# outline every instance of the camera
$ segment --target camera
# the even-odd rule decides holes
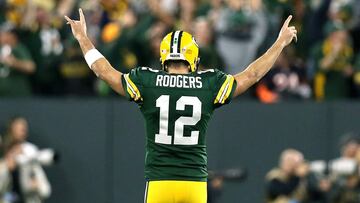
[[[352,175],[358,173],[358,166],[355,160],[346,158],[338,158],[340,159],[331,160],[331,161],[327,163],[326,161],[322,160],[314,161],[310,163],[310,169],[312,173],[324,175],[328,173],[331,174],[335,174],[339,176],[347,176]]]
[[[219,171],[209,171],[209,179],[214,179],[212,178],[220,177],[225,180],[239,181],[240,182],[246,179],[248,174],[246,169],[244,168],[233,168],[231,169],[227,169]]]
[[[22,151],[23,152],[16,157],[16,162],[20,165],[28,164],[33,163],[37,163],[43,166],[48,166],[52,165],[57,162],[58,158],[58,154],[54,150],[49,148],[40,150],[35,146],[29,143],[25,143],[21,145]]]

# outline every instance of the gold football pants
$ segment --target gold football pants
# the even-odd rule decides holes
[[[207,182],[187,181],[171,181],[163,180],[161,181],[151,181],[147,182],[146,186],[144,203],[207,203]]]

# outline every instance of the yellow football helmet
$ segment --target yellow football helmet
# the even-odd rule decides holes
[[[166,35],[161,42],[160,47],[160,56],[161,63],[163,70],[167,71],[165,64],[166,61],[173,60],[181,60],[185,61],[189,64],[189,68],[191,72],[195,72],[197,70],[200,59],[199,56],[199,48],[193,36],[187,32],[183,31],[175,31]]]

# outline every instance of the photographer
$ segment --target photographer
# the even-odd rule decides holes
[[[303,154],[296,150],[292,149],[288,149],[283,151],[280,157],[279,167],[271,170],[266,177],[267,186],[266,187],[268,202],[271,203],[294,202],[301,202],[305,199],[306,191],[306,180],[305,178],[308,172],[308,169],[304,161]]]
[[[3,148],[5,156],[5,163],[0,164],[1,165],[0,174],[1,178],[7,182],[2,189],[5,188],[5,192],[0,193],[3,196],[0,198],[3,202],[30,203],[41,203],[46,198],[50,196],[51,190],[50,185],[44,172],[41,166],[42,163],[39,156],[44,156],[35,145],[26,141],[28,134],[28,124],[25,118],[21,117],[16,117],[11,119],[8,125],[3,144]]]
[[[356,203],[360,202],[360,184],[359,167],[359,163],[358,156],[360,148],[360,137],[353,133],[348,133],[342,137],[341,144],[341,157],[331,161],[330,164],[330,176],[334,185],[331,192],[331,202],[338,203]]]
[[[325,193],[329,191],[331,186],[330,182],[325,179],[319,179],[310,171],[310,167],[308,163],[304,161],[303,153],[293,149],[287,149],[281,153],[279,167],[272,170],[267,174],[266,178],[266,182],[267,202],[272,203],[289,203],[312,202],[326,202],[326,198]]]

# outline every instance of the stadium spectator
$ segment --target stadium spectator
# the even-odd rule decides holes
[[[201,47],[202,56],[201,65],[206,68],[210,64],[215,68],[227,68],[226,72],[232,73],[237,72],[246,67],[251,60],[275,39],[278,27],[283,17],[293,13],[294,19],[293,25],[297,27],[299,43],[294,45],[296,51],[294,54],[307,69],[307,79],[315,84],[311,88],[317,100],[342,99],[355,96],[359,97],[356,76],[358,64],[354,63],[354,57],[359,54],[360,46],[360,19],[360,2],[355,0],[285,1],[276,0],[268,1],[256,0],[252,1],[242,0],[186,0],[182,1],[174,0],[122,0],[116,1],[98,0],[94,1],[54,0],[44,1],[29,0],[25,1],[0,1],[0,23],[11,23],[17,32],[19,43],[24,45],[36,68],[32,74],[20,72],[23,81],[31,81],[17,88],[6,88],[21,91],[20,95],[34,93],[38,95],[83,95],[90,96],[96,93],[100,95],[112,95],[111,90],[107,86],[90,76],[79,56],[81,52],[68,37],[70,33],[64,27],[62,20],[63,14],[72,15],[75,7],[79,6],[83,8],[88,19],[88,35],[115,67],[126,73],[134,67],[152,64],[155,68],[158,64],[158,53],[151,51],[156,49],[155,43],[162,37],[163,30],[183,29],[193,33]],[[341,29],[347,29],[347,42],[345,47],[353,52],[352,56],[341,57],[342,65],[332,65],[320,63],[325,59],[329,64],[331,56],[335,53],[337,48],[330,47],[325,49],[325,44],[332,38],[330,32],[335,32],[333,28],[322,31],[326,24],[343,25]],[[0,73],[7,75],[7,68]],[[5,93],[0,95],[11,96]]]
[[[308,43],[309,37],[312,37],[310,33],[312,33],[311,28],[309,24],[311,22],[310,19],[317,7],[311,4],[315,4],[309,1],[295,0],[290,1],[266,1],[270,12],[266,13],[270,22],[273,26],[268,28],[271,32],[267,35],[273,35],[274,29],[278,29],[279,24],[279,20],[286,18],[289,15],[294,15],[294,20],[293,24],[298,30],[298,41],[301,41],[301,43],[297,43],[293,45],[295,47],[297,55],[302,59],[306,59],[309,53],[307,51],[311,45]],[[317,33],[319,28],[320,24],[316,24],[316,31]],[[274,38],[277,36],[271,36]]]
[[[360,52],[356,58],[354,66],[354,71],[353,82],[355,91],[355,95],[358,97],[360,97]]]
[[[159,57],[160,43],[163,38],[164,35],[166,35],[170,29],[168,27],[164,22],[159,21],[155,23],[154,23],[147,32],[146,39],[149,44],[149,50],[148,55],[147,53],[148,58],[147,60],[150,67],[154,67],[155,68],[160,69]]]
[[[217,21],[215,23],[215,29],[218,35],[216,42],[217,44],[217,49],[224,61],[226,70],[228,73],[233,74],[244,70],[251,62],[255,58],[258,48],[263,41],[267,30],[266,20],[262,6],[259,5],[255,7],[252,5],[250,1],[240,0],[226,0],[226,7],[222,8]]]
[[[35,7],[34,17],[36,24],[32,25],[38,29],[32,29],[27,32],[28,36],[24,36],[23,39],[25,39],[27,45],[31,51],[32,55],[37,66],[37,69],[32,79],[33,87],[34,92],[39,95],[53,95],[59,93],[60,86],[59,69],[59,65],[64,48],[61,39],[58,23],[54,17],[51,10],[44,6],[40,4]]]
[[[354,24],[352,19],[354,12],[353,8],[354,4],[355,1],[351,0],[341,1],[343,0],[332,0],[330,4],[329,11],[329,17],[333,23],[334,22],[342,23],[348,25]]]
[[[147,5],[150,12],[149,18],[150,16],[150,21],[158,20],[163,22],[167,24],[169,26],[173,26],[176,20],[175,16],[176,8],[177,10],[177,5],[175,0],[147,0]]]
[[[354,55],[354,51],[348,33],[343,24],[339,23],[329,23],[326,28],[328,35],[322,43],[315,48],[314,55],[316,59],[316,72],[314,92],[317,100],[328,100],[348,98],[350,96],[351,86],[351,78],[353,74],[352,62]]]
[[[178,24],[178,29],[183,30],[188,32],[192,32],[194,30],[193,27],[193,23],[196,16],[196,12],[198,7],[199,1],[197,0],[181,0],[183,1],[179,1],[180,15]]]
[[[139,62],[136,51],[135,41],[138,36],[138,32],[135,26],[138,21],[138,18],[133,9],[129,8],[124,10],[122,16],[114,21],[110,21],[104,25],[104,28],[102,29],[101,36],[100,44],[101,48],[104,52],[109,58],[110,62],[116,67],[121,70],[127,72],[131,69],[137,66]],[[142,44],[145,48],[146,43]]]
[[[214,40],[213,36],[214,34],[210,23],[207,19],[203,17],[199,17],[195,22],[194,26],[194,30],[193,33],[200,50],[201,56],[204,60],[200,60],[200,69],[214,68],[222,70],[223,68],[223,62],[215,48],[214,44]]]
[[[321,1],[318,1],[318,3],[312,3],[313,11],[310,17],[308,26],[305,31],[308,33],[308,42],[311,47],[310,47],[311,49],[314,44],[317,44],[321,42],[324,38],[325,37],[325,33],[323,31],[325,26],[329,19],[328,18],[328,13],[332,0],[325,0]],[[308,56],[309,57],[311,57],[311,51]]]
[[[11,182],[6,192],[2,198],[9,199],[8,202],[40,203],[50,196],[51,190],[50,185],[44,172],[39,162],[35,161],[38,154],[38,148],[33,144],[26,141],[28,134],[28,123],[26,119],[22,117],[15,117],[9,121],[9,122],[5,136],[3,146],[5,156],[5,160],[9,159],[10,165],[8,168],[10,173],[2,173],[6,176],[4,178]],[[17,163],[12,163],[13,159],[15,159]]]
[[[19,41],[18,36],[16,29],[13,25],[6,23],[1,26],[0,31],[0,96],[27,96],[31,95],[31,88],[29,75],[33,74],[36,68],[36,67],[27,48]]]
[[[64,49],[67,51],[62,55],[63,59],[60,63],[59,66],[60,71],[60,75],[62,79],[62,88],[65,95],[76,96],[74,95],[82,96],[86,96],[93,95],[94,91],[93,85],[94,77],[90,73],[90,71],[87,65],[84,61],[80,49],[77,45],[76,42],[70,39],[64,45]]]
[[[294,57],[292,53],[293,50],[287,49],[281,54],[276,63],[274,67],[259,83],[256,90],[258,98],[264,103],[272,103],[280,101],[284,101],[298,99],[309,99],[311,96],[311,89],[309,84],[307,78],[306,70],[303,64],[301,64],[300,60]]]
[[[125,10],[121,10],[121,16],[120,16],[113,20],[109,19],[110,21],[106,23],[103,28],[100,32],[99,41],[100,48],[105,55],[108,56],[110,62],[118,69],[122,71],[127,72],[131,69],[139,65],[139,54],[135,51],[143,49],[136,49],[136,38],[139,34],[135,26],[139,19],[135,12],[132,8],[126,8]],[[97,80],[97,93],[104,96],[112,93],[111,89],[104,83],[100,80]],[[98,19],[97,18],[92,24],[94,28]],[[147,43],[141,43],[145,50]],[[107,15],[111,16],[111,10]],[[147,60],[144,56],[143,60]],[[95,17],[98,16],[96,13]]]
[[[353,47],[354,51],[359,51],[359,38],[360,18],[360,13],[359,8],[360,10],[360,5],[359,1],[353,0],[342,1],[340,0],[332,0],[330,5],[329,12],[329,16],[330,20],[334,23],[341,23],[345,25],[349,32],[349,34],[353,43]]]
[[[223,7],[223,0],[208,0],[210,1],[205,1],[200,4],[197,10],[197,16],[199,17],[203,17],[208,18],[212,25],[213,24],[218,20],[220,13]]]

